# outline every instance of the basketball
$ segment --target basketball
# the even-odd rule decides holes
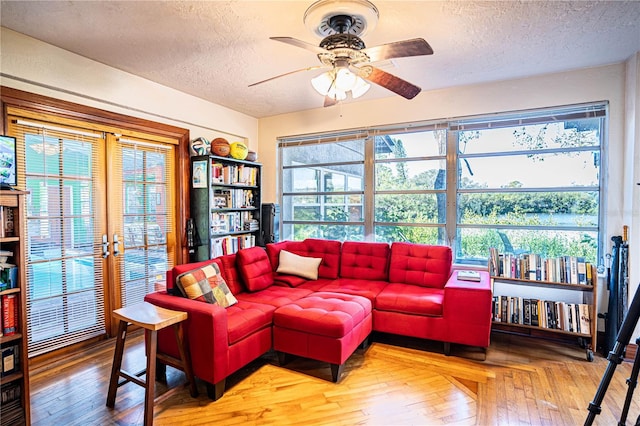
[[[230,146],[230,156],[236,159],[243,160],[247,157],[248,151],[248,149],[246,145],[242,142],[233,142]]]
[[[257,154],[255,151],[249,150],[248,149],[248,153],[245,160],[255,162],[257,159]]]
[[[211,153],[218,156],[225,157],[229,155],[230,151],[230,144],[226,139],[222,138],[215,138],[211,143]]]

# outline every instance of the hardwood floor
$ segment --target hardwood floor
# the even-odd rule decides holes
[[[581,425],[587,417],[587,406],[592,400],[609,361],[598,355],[593,363],[586,362],[584,351],[576,346],[561,345],[537,339],[494,333],[486,358],[480,350],[452,345],[452,356],[443,356],[441,343],[377,334],[366,351],[358,350],[348,361],[340,383],[332,384],[329,365],[297,358],[285,367],[278,366],[275,354],[270,352],[229,378],[225,395],[216,403],[207,398],[204,384],[198,380],[199,398],[191,398],[181,372],[168,367],[168,384],[182,387],[178,392],[155,407],[155,425],[261,424],[402,425]],[[114,410],[105,406],[109,376],[115,341],[110,339],[81,354],[31,368],[31,409],[33,425],[142,425],[143,415],[144,389],[132,383],[119,387]],[[618,422],[627,390],[626,380],[630,375],[632,364],[625,362],[617,367],[602,404],[602,413],[595,418],[595,425],[614,425]],[[123,366],[130,371],[142,370],[145,364],[142,334],[132,333],[128,338]],[[640,404],[633,399],[627,420],[631,425],[640,413]],[[167,388],[157,384],[158,395]]]

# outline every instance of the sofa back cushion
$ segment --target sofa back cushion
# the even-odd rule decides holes
[[[451,274],[452,268],[452,252],[450,247],[433,245],[417,244],[401,242],[394,242],[391,246],[391,251],[389,271],[389,281],[393,283],[399,283],[410,284],[434,288],[444,288],[445,285]]]
[[[342,252],[340,262],[340,278],[348,278],[370,280],[388,280],[388,270],[390,247],[388,243],[360,242],[345,241],[342,245]]]
[[[274,284],[272,267],[266,252],[262,247],[252,247],[240,250],[236,254],[236,266],[248,290],[251,292],[262,290]]]
[[[242,278],[238,272],[236,265],[237,253],[221,256],[217,258],[221,265],[221,273],[227,284],[230,290],[234,294],[238,294],[244,292],[247,290]]]
[[[303,241],[287,241],[267,244],[267,251],[274,271],[277,270],[279,263],[279,254],[282,249],[301,256],[315,258],[321,258],[322,260],[318,269],[318,278],[333,279],[338,278],[341,250],[341,241],[318,239],[306,239]]]

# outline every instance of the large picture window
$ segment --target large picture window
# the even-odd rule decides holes
[[[433,123],[414,123],[399,130],[395,128],[368,129],[348,134],[318,135],[280,139],[282,238],[298,240],[310,237],[329,238],[341,240],[396,241],[449,245],[454,249],[456,263],[486,264],[489,248],[494,247],[503,252],[540,254],[549,258],[564,255],[581,256],[598,264],[603,200],[603,160],[607,104],[591,104],[570,107],[494,115],[490,117],[470,117]]]

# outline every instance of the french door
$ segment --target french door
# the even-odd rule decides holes
[[[175,244],[173,210],[175,191],[169,178],[174,172],[174,145],[166,140],[136,133],[131,137],[69,120],[48,121],[9,115],[9,133],[17,137],[19,154],[19,186],[29,191],[26,210],[27,266],[27,318],[29,333],[29,356],[35,356],[109,333],[110,312],[114,309],[141,301],[146,293],[153,291],[164,281],[164,271],[173,265]]]

